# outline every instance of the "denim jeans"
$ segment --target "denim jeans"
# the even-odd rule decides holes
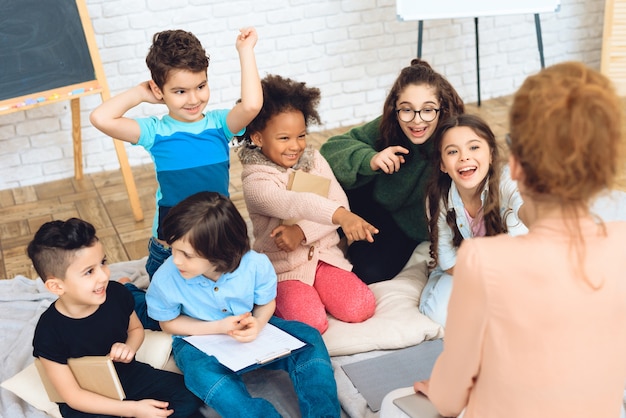
[[[437,268],[430,273],[428,280],[421,294],[419,305],[419,311],[434,321],[445,327],[447,317],[448,305],[452,290],[453,276]]]
[[[165,246],[158,242],[156,238],[151,237],[148,244],[148,249],[149,253],[148,258],[146,262],[146,270],[148,274],[150,281],[157,270],[164,262],[168,258],[171,256],[171,248]]]
[[[134,299],[134,309],[142,324],[144,329],[154,330],[159,331],[161,330],[159,322],[155,320],[148,316],[147,308],[147,304],[145,299],[146,293],[144,290],[137,287],[132,283],[125,283],[124,285],[131,293]]]
[[[298,398],[302,418],[340,417],[340,410],[335,379],[327,350],[319,332],[313,328],[301,322],[284,320],[273,316],[269,322],[308,343],[308,346],[262,367],[269,369],[286,371],[291,379]],[[264,399],[251,397],[240,375],[224,367],[212,356],[207,355],[181,338],[175,338],[173,344],[173,354],[177,365],[183,373],[187,387],[208,405],[217,411],[220,416],[231,418],[259,417],[268,418],[280,416],[272,404]]]
[[[144,328],[147,329],[160,331],[161,329],[159,323],[148,316],[147,311],[147,305],[145,299],[145,291],[136,287],[136,286],[131,283],[126,283],[125,286],[132,294],[135,302],[135,310]],[[146,264],[146,270],[151,281],[153,275],[156,271],[171,254],[171,249],[162,245],[153,237],[151,237],[148,245],[149,255]]]

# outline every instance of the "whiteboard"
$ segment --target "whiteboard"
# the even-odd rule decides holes
[[[554,12],[560,10],[560,0],[439,0],[396,0],[397,12],[397,18],[401,21],[457,18],[517,14],[533,14],[545,12]]]

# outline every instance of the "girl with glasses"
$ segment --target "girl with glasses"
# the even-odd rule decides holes
[[[369,284],[393,278],[404,266],[419,243],[429,239],[424,207],[425,189],[430,172],[430,157],[433,151],[432,137],[439,123],[451,115],[463,113],[465,106],[456,91],[442,75],[434,71],[428,63],[420,59],[414,59],[409,66],[402,69],[384,103],[382,116],[340,135],[332,137],[321,147],[321,151],[348,196],[351,210],[378,228],[380,232],[375,237],[374,242],[358,241],[351,244],[348,249],[348,256],[354,267],[353,271],[364,281]]]

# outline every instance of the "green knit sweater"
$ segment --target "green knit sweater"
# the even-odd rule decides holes
[[[432,140],[420,145],[411,145],[410,156],[407,162],[403,164],[398,172],[390,175],[379,170],[374,172],[370,166],[370,161],[377,152],[374,146],[380,135],[379,128],[381,117],[352,129],[344,134],[331,137],[322,146],[320,151],[330,165],[336,177],[345,190],[355,189],[373,181],[373,194],[372,199],[388,211],[399,226],[405,230],[408,237],[420,241],[424,241],[429,239],[425,206],[425,189],[431,172],[430,159],[433,151]]]

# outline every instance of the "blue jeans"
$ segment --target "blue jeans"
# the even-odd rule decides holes
[[[340,417],[340,409],[336,384],[329,355],[319,332],[313,328],[301,322],[284,320],[274,316],[270,319],[270,323],[308,343],[307,347],[299,350],[290,355],[263,366],[268,369],[283,370],[289,374],[298,398],[302,418]],[[173,354],[177,365],[183,373],[188,388],[221,416],[231,418],[259,417],[268,418],[281,416],[267,399],[251,397],[240,375],[221,365],[215,357],[207,355],[181,338],[175,338],[173,344]]]
[[[431,272],[427,282],[421,294],[419,305],[419,311],[434,321],[445,327],[447,317],[448,305],[452,290],[453,276],[437,268]]]
[[[144,329],[147,329],[159,331],[161,330],[159,322],[155,320],[148,316],[146,299],[146,293],[144,290],[137,287],[132,283],[125,283],[124,286],[130,291],[133,296],[134,300],[134,309],[142,324]]]
[[[144,328],[147,329],[160,331],[161,329],[159,323],[148,316],[147,309],[147,305],[145,299],[145,291],[136,287],[133,283],[125,283],[125,287],[130,291],[133,296],[135,304],[135,310]],[[154,237],[150,237],[148,247],[149,255],[146,264],[146,270],[151,281],[153,275],[156,271],[171,254],[171,249],[162,245]]]
[[[160,243],[153,237],[151,237],[148,244],[148,249],[149,253],[148,258],[146,262],[146,270],[148,274],[150,281],[157,270],[165,261],[165,260],[171,256],[171,248],[165,246]]]

